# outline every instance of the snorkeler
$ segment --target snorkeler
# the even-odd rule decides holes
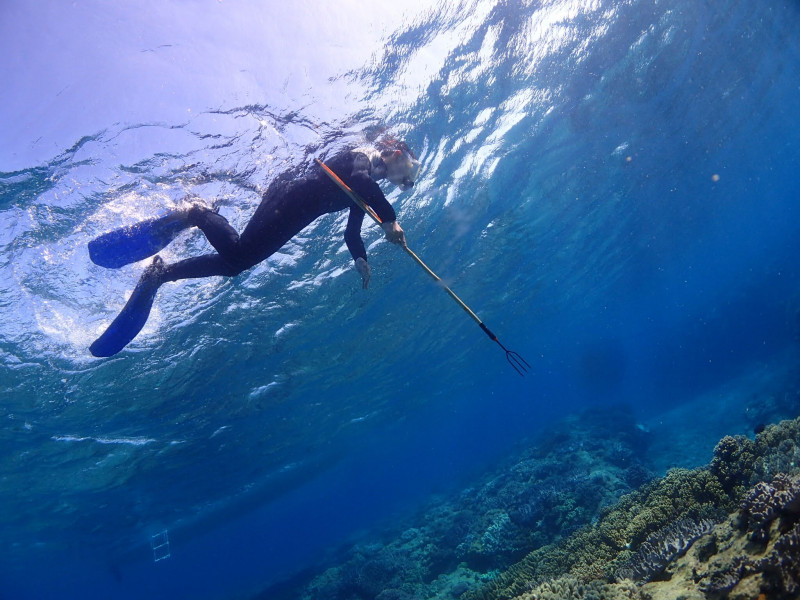
[[[189,208],[104,235],[89,244],[91,260],[102,266],[117,267],[151,256],[166,245],[183,229],[194,226],[202,231],[216,252],[167,264],[157,255],[145,270],[124,308],[106,330],[90,347],[90,352],[97,357],[111,356],[121,351],[144,327],[158,289],[164,283],[186,279],[216,276],[235,276],[265,260],[316,219],[325,214],[350,209],[344,238],[365,289],[369,285],[370,271],[365,248],[360,232],[365,213],[316,165],[300,178],[293,172],[282,174],[270,184],[254,214],[241,235],[218,212],[196,203]],[[391,140],[372,147],[345,151],[327,161],[327,165],[378,214],[387,240],[405,246],[404,232],[396,220],[396,213],[376,182],[385,178],[405,191],[413,186],[421,165],[405,142]]]

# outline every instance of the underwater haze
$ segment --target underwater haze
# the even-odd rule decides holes
[[[796,0],[448,0],[411,3],[308,0],[294,3],[219,0],[90,2],[5,2],[0,5],[0,40],[5,58],[0,96],[0,308],[0,598],[243,598],[315,565],[330,550],[422,505],[431,495],[453,491],[526,438],[587,407],[626,404],[645,423],[756,370],[784,372],[800,337],[800,6]],[[111,270],[91,264],[86,243],[104,232],[161,214],[191,194],[208,200],[241,232],[271,180],[283,171],[387,132],[407,140],[424,165],[413,191],[388,193],[411,247],[531,369],[523,378],[510,367],[502,350],[407,256],[367,223],[362,228],[373,274],[366,292],[343,244],[345,214],[323,216],[268,260],[240,276],[171,283],[162,287],[147,327],[125,350],[110,359],[94,359],[87,348],[119,312],[146,262]],[[202,233],[183,233],[161,254],[167,262],[209,251]]]

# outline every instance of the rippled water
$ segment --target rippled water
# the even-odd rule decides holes
[[[232,38],[222,46],[196,39],[187,23],[202,24],[202,31],[270,28],[270,8],[244,4],[166,28],[160,12],[140,17],[161,33],[131,46],[106,44],[130,59],[115,73],[143,74],[181,49],[170,75],[208,82],[209,101],[187,112],[177,100],[108,116],[99,128],[82,131],[48,155],[46,142],[72,127],[58,99],[22,111],[42,114],[45,140],[3,149],[0,178],[0,264],[1,448],[3,577],[7,590],[33,590],[42,565],[71,556],[59,574],[67,592],[90,587],[122,598],[156,590],[181,597],[224,597],[292,572],[319,550],[455,481],[515,440],[584,404],[631,402],[643,416],[656,413],[783,350],[798,335],[798,236],[800,55],[795,39],[800,16],[796,2],[544,1],[440,3],[387,24],[386,35],[328,76],[320,76],[353,40],[316,22],[290,31],[319,61],[298,66],[293,50],[272,40],[253,50]],[[374,274],[370,291],[362,291],[342,242],[343,215],[324,216],[270,260],[237,278],[181,282],[162,288],[149,324],[128,350],[109,360],[93,360],[86,348],[117,312],[142,270],[141,263],[110,272],[90,263],[85,244],[99,233],[158,214],[191,193],[210,199],[242,230],[272,176],[388,128],[407,139],[424,161],[420,181],[411,194],[390,194],[411,246],[533,370],[524,381],[510,370],[499,350],[406,256],[381,241],[376,228],[363,229]],[[199,233],[186,233],[162,254],[169,261],[201,252],[208,246]],[[171,530],[173,556],[153,569],[149,536]],[[224,69],[239,69],[248,82],[227,92],[212,84]],[[93,89],[80,76],[66,94],[91,102]],[[118,15],[100,13],[89,26],[112,27]],[[274,86],[269,75],[293,74]],[[293,14],[303,25],[305,5]]]

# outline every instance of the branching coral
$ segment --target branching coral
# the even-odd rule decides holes
[[[754,465],[755,477],[750,483],[768,480],[780,472],[795,473],[800,469],[800,418],[790,421],[785,421],[777,426],[769,426],[761,433],[756,436],[755,445],[755,451],[757,458]]]
[[[769,426],[755,437],[754,441],[742,436],[727,436],[720,441],[715,448],[711,468],[729,492],[740,494],[757,482],[768,480],[781,472],[796,472],[800,466],[800,418]]]
[[[714,450],[714,456],[710,465],[710,470],[718,479],[725,490],[730,493],[737,491],[741,493],[746,486],[750,484],[754,473],[754,467],[756,459],[754,442],[742,436],[725,436],[716,446]]]
[[[626,585],[617,585],[613,586],[598,580],[586,583],[580,581],[573,577],[567,576],[545,582],[537,586],[530,591],[519,596],[517,600],[642,600],[646,598],[637,587],[630,583]]]

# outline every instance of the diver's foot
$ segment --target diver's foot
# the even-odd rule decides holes
[[[137,288],[144,287],[159,287],[164,281],[164,276],[166,272],[166,266],[162,258],[158,255],[155,255],[150,265],[146,267],[137,284]]]
[[[197,202],[193,202],[188,208],[182,211],[182,213],[187,223],[192,226],[198,226],[203,223],[203,221],[208,214],[214,213],[218,213],[218,208],[210,208],[204,204]]]
[[[210,207],[202,202],[199,202],[190,196],[187,196],[180,201],[175,209],[170,211],[167,218],[171,221],[180,221],[185,227],[193,226],[197,226],[202,223],[206,215],[212,213],[218,213],[219,209],[213,205]]]

